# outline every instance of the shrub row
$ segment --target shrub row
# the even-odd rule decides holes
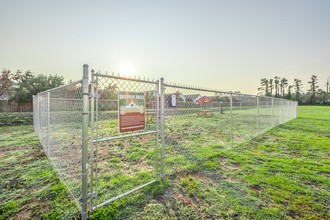
[[[0,113],[0,126],[5,126],[22,125],[32,125],[33,123],[33,113],[31,112],[22,112],[20,113]]]

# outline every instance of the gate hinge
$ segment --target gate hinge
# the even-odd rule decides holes
[[[88,193],[87,196],[86,200],[88,200],[88,199],[96,197],[96,193],[94,192],[92,193]],[[80,202],[84,201],[83,200],[83,198],[80,198]]]

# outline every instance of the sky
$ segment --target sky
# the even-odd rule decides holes
[[[143,0],[129,1],[124,0],[120,1],[48,0],[0,0],[0,69],[29,70],[36,73],[62,75],[66,81],[82,79],[82,64],[88,64],[90,68],[102,73],[111,72],[157,79],[164,77],[165,81],[226,91],[239,91],[243,93],[256,94],[261,78],[286,77],[291,85],[296,78],[303,80],[303,89],[307,91],[309,78],[312,74],[317,75],[320,88],[325,89],[325,83],[330,74],[330,0],[255,0],[243,1],[203,0],[147,1]]]

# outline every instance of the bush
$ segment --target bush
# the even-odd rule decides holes
[[[22,125],[32,125],[33,121],[33,113],[31,112],[23,112],[21,113],[0,113],[0,126],[5,126]]]

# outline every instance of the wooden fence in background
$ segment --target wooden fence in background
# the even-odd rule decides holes
[[[0,100],[0,112],[32,112],[33,110],[33,106],[32,102],[30,103],[23,103],[11,102],[3,100]]]

